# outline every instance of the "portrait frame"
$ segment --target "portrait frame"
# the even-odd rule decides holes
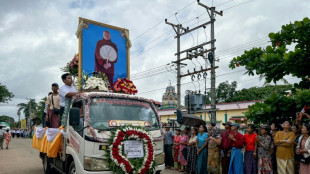
[[[81,93],[82,89],[82,84],[83,64],[83,50],[83,30],[87,30],[89,25],[92,25],[109,29],[110,30],[114,30],[120,32],[122,36],[125,40],[126,44],[126,54],[125,52],[126,58],[126,74],[128,79],[130,79],[130,48],[131,44],[129,38],[129,31],[128,29],[115,26],[99,22],[79,17],[79,25],[76,34],[78,38],[79,61],[78,78],[78,89]],[[123,33],[125,36],[125,32],[127,34],[126,37],[127,38],[123,37]],[[109,85],[114,85],[112,84],[111,84]],[[95,55],[94,58],[95,60]]]

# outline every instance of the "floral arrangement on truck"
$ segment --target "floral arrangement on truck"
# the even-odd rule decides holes
[[[104,73],[100,72],[99,73],[95,72],[93,74],[92,72],[93,76],[89,76],[86,72],[83,71],[82,80],[82,89],[85,91],[102,91],[107,92],[109,88],[109,82],[107,77]]]
[[[127,125],[129,126],[121,127],[111,131],[111,136],[109,140],[110,146],[106,151],[106,155],[109,166],[111,170],[115,173],[123,174],[124,173],[141,174],[150,173],[154,173],[155,171],[156,164],[154,160],[154,144],[152,141],[150,133],[146,131],[143,127]],[[134,147],[140,149],[137,153],[130,153],[130,147]]]
[[[70,62],[68,62],[66,66],[60,69],[64,72],[67,72],[71,74],[73,76],[77,76],[78,74],[79,58],[79,54],[75,54],[73,58]]]
[[[117,93],[122,93],[135,95],[138,91],[132,81],[127,78],[122,78],[124,79],[119,78],[114,84],[113,86],[114,88],[114,92]]]

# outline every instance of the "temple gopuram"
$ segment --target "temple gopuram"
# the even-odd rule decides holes
[[[170,84],[166,89],[166,91],[163,95],[162,100],[162,104],[160,109],[169,109],[176,108],[177,106],[177,95],[175,91],[175,87],[171,85],[171,81]]]

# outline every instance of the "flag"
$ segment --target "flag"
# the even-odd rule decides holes
[[[300,113],[304,113],[307,109],[308,107],[309,106],[305,105],[299,114],[298,117],[301,121],[302,117],[302,114]]]

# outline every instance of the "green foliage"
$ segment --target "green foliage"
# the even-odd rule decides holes
[[[255,75],[263,75],[268,83],[273,82],[275,83],[280,80],[286,75],[292,75],[303,79],[309,75],[310,59],[310,20],[307,18],[305,18],[301,21],[296,21],[287,25],[283,25],[281,31],[274,33],[270,33],[269,36],[271,44],[264,49],[260,47],[261,48],[254,48],[248,51],[246,51],[240,56],[233,58],[230,63],[229,67],[232,69],[236,68],[238,64],[239,65],[244,66],[247,70],[246,74],[251,76]],[[295,47],[291,52],[286,48],[289,46]]]
[[[264,103],[257,103],[249,107],[249,111],[245,113],[246,117],[256,123],[264,123],[281,119],[286,119],[295,120],[296,112],[299,112],[304,105],[310,105],[310,93],[308,89],[310,85],[309,77],[310,57],[310,22],[309,18],[305,18],[301,21],[296,21],[287,25],[283,25],[281,31],[274,33],[270,33],[269,36],[271,44],[265,48],[254,48],[248,51],[246,51],[240,56],[233,58],[228,66],[232,69],[234,69],[239,66],[244,66],[247,71],[246,74],[252,76],[256,74],[264,77],[267,83],[271,82],[275,83],[282,79],[286,75],[290,75],[303,79],[299,84],[294,84],[293,95],[288,97],[284,95],[278,90],[273,93],[264,99]],[[308,90],[298,90],[297,88],[304,89]],[[290,50],[287,48],[294,48]]]
[[[31,113],[36,113],[38,104],[35,101],[35,99],[31,99],[26,103],[20,103],[17,105],[18,109],[17,114],[18,115],[20,116],[21,112],[22,110],[24,114],[26,119],[29,118]]]
[[[248,101],[256,100],[260,100],[264,99],[270,95],[271,93],[276,92],[280,94],[288,94],[284,92],[291,89],[292,89],[292,85],[277,85],[275,86],[271,85],[267,85],[269,86],[259,87],[252,87],[248,89],[244,89],[236,91],[234,95],[225,102],[229,102]]]
[[[310,90],[306,89],[302,90],[297,90],[297,95],[294,96],[295,100],[296,100],[297,108],[303,108],[305,104],[306,105],[309,105],[310,103]]]
[[[235,92],[236,94],[237,82],[235,81],[233,81],[230,85],[228,81],[220,83],[217,89],[216,88],[217,103],[225,102],[234,96]]]
[[[13,93],[9,92],[9,91],[5,85],[1,85],[1,82],[0,85],[0,103],[7,103],[8,101],[12,101],[10,100],[14,97]]]
[[[257,102],[253,105],[248,107],[248,111],[246,113],[245,111],[245,116],[250,120],[257,124],[258,123],[264,123],[282,120],[295,120],[296,116],[296,112],[300,112],[304,105],[309,105],[310,103],[310,91],[308,90],[297,90],[297,93],[293,94],[292,96],[288,96],[277,93],[273,93],[268,97],[265,99],[263,103]]]
[[[236,102],[240,101],[244,101],[261,100],[267,97],[272,93],[276,91],[280,94],[286,94],[285,91],[290,90],[292,89],[292,85],[280,85],[272,86],[274,85],[269,85],[262,87],[252,87],[248,89],[246,89],[236,90],[237,86],[237,82],[233,80],[232,84],[227,81],[219,84],[218,88],[216,89],[217,103]],[[207,101],[208,104],[211,101]],[[208,94],[210,97],[210,92]]]
[[[14,118],[13,118],[9,116],[4,115],[0,116],[0,122],[5,122],[11,124],[13,124],[15,122]]]
[[[46,100],[47,100],[47,97],[42,98],[41,100],[37,105],[35,113],[35,118],[38,118],[38,122],[39,120],[38,124],[41,124],[42,122],[42,116],[44,112]]]

